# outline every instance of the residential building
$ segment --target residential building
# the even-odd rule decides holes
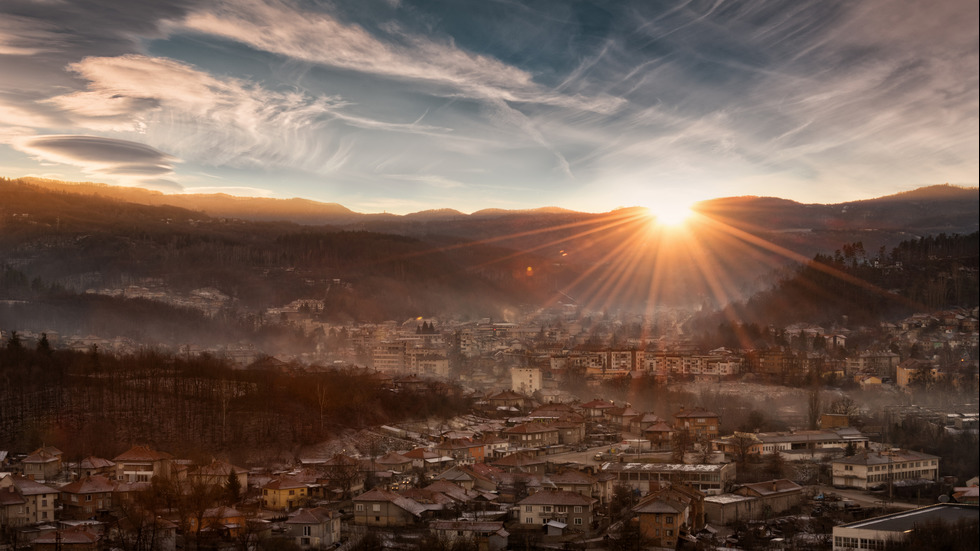
[[[373,526],[386,527],[409,526],[420,520],[426,511],[426,507],[410,499],[395,493],[377,489],[373,489],[354,498],[354,524],[361,526]]]
[[[4,528],[21,526],[43,522],[50,522],[55,520],[56,500],[58,496],[58,491],[50,487],[25,477],[17,475],[11,475],[0,478],[0,505],[4,510],[0,515],[0,519]]]
[[[148,482],[155,476],[168,479],[173,475],[173,456],[165,452],[160,452],[145,446],[138,445],[133,447],[113,459],[115,466],[115,479],[129,482]]]
[[[501,436],[508,439],[512,448],[535,448],[556,445],[559,443],[559,431],[555,426],[538,423],[525,423],[502,430]]]
[[[543,388],[542,377],[542,372],[539,368],[529,367],[518,367],[511,369],[511,390],[518,393],[526,395],[530,395],[542,389]]]
[[[473,521],[451,520],[438,520],[429,523],[430,531],[441,540],[453,545],[459,540],[466,542],[472,542],[481,551],[504,551],[507,547],[509,534],[504,528],[504,523],[496,521]]]
[[[719,433],[719,415],[700,407],[690,409],[686,409],[682,407],[681,410],[674,414],[674,427],[675,431],[687,431],[690,435],[696,439],[705,438],[712,439],[717,437]]]
[[[244,489],[248,487],[248,470],[223,461],[216,460],[208,465],[202,466],[197,469],[191,471],[187,474],[188,479],[200,484],[205,484],[211,486],[216,486],[227,487],[230,476],[232,472],[237,479],[240,488]]]
[[[573,492],[561,490],[541,490],[517,502],[518,508],[519,522],[526,526],[540,526],[550,521],[557,521],[565,524],[575,531],[590,533],[594,513],[598,500]]]
[[[264,508],[278,510],[292,510],[306,503],[311,495],[309,482],[300,478],[284,477],[285,478],[274,479],[262,487],[262,503]]]
[[[112,478],[115,471],[115,463],[107,459],[93,456],[88,456],[80,461],[78,467],[79,472],[78,475],[82,478],[98,475],[102,475],[108,478]]]
[[[287,536],[303,549],[320,549],[329,547],[339,542],[341,537],[341,519],[340,515],[326,508],[319,508],[305,509],[301,508],[287,519],[284,523]]]
[[[41,482],[54,479],[62,470],[62,451],[52,446],[45,446],[34,451],[22,460],[24,476],[36,481]]]
[[[114,482],[101,475],[96,475],[81,479],[60,488],[59,493],[63,511],[63,517],[70,519],[88,519],[100,514],[105,514],[112,506],[112,498],[116,486]]]
[[[651,545],[669,548],[676,548],[681,537],[698,531],[704,527],[705,520],[703,507],[704,495],[689,486],[677,485],[678,486],[657,491],[641,500],[631,511],[636,514],[641,534]]]

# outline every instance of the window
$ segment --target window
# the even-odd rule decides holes
[[[533,510],[533,506],[530,505],[526,505],[525,507],[525,511],[528,512],[532,512]]]
[[[295,492],[294,490],[289,490],[288,495],[292,496],[296,493]]]
[[[547,506],[543,506],[543,511],[547,513],[553,512],[552,511],[552,506],[546,505]]]
[[[46,511],[41,513],[41,517],[42,519],[46,519],[48,518],[48,514]]]
[[[366,509],[364,509],[364,504],[356,504],[355,506],[355,510],[358,512],[362,512]]]
[[[580,517],[576,517],[574,520],[574,524],[577,525],[582,525],[583,523],[583,519]]]
[[[532,517],[526,517],[525,520],[525,524],[531,524],[534,522]]]
[[[574,509],[574,513],[581,513],[582,511],[582,506],[575,506]]]
[[[666,524],[673,524],[674,518],[673,516],[666,516],[665,519]]]
[[[86,495],[85,497],[85,501],[87,502],[91,502],[92,500],[92,495]]]
[[[566,513],[567,511],[567,506],[556,506],[555,509],[557,513]]]
[[[303,535],[306,536],[311,536],[312,534],[312,527],[310,526],[303,526]]]
[[[664,535],[670,537],[668,536],[673,536],[673,530],[672,530],[669,529],[664,531]]]
[[[378,512],[382,509],[381,508],[380,504],[376,503],[374,504],[372,504],[372,509],[374,512]]]

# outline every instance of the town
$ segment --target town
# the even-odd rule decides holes
[[[367,414],[357,428],[319,441],[316,427],[287,453],[225,456],[228,419],[247,382],[218,381],[219,404],[209,421],[222,429],[214,447],[185,456],[150,443],[165,440],[146,433],[112,456],[85,455],[69,433],[60,435],[60,445],[70,444],[70,455],[46,440],[33,449],[0,451],[0,527],[9,548],[93,551],[107,546],[144,551],[187,549],[652,549],[882,549],[905,541],[912,526],[945,523],[947,535],[966,528],[977,539],[977,360],[977,309],[923,313],[872,328],[821,327],[801,324],[782,328],[733,328],[764,346],[739,348],[695,342],[683,334],[679,311],[666,311],[648,319],[589,313],[565,304],[509,323],[487,319],[466,323],[414,318],[400,323],[331,325],[316,320],[322,303],[305,299],[265,313],[266,319],[320,336],[314,354],[276,358],[248,348],[199,349],[184,346],[177,356],[220,358],[230,373],[275,373],[279,380],[315,381],[331,372],[356,375],[395,402],[414,396],[457,396],[463,406],[446,415],[374,424]],[[4,332],[5,354],[76,349],[81,356],[128,354],[126,340]],[[13,421],[14,399],[5,399],[4,416]],[[135,390],[142,374],[120,383]],[[321,387],[320,423],[326,398]]]

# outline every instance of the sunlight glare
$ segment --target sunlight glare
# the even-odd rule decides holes
[[[679,227],[689,220],[694,213],[691,209],[693,202],[687,202],[680,200],[663,200],[647,206],[647,210],[658,226],[675,227]]]

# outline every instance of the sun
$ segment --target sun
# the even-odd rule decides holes
[[[661,226],[673,228],[682,226],[691,219],[694,214],[692,209],[693,201],[689,201],[674,199],[655,200],[646,206],[654,224]]]

